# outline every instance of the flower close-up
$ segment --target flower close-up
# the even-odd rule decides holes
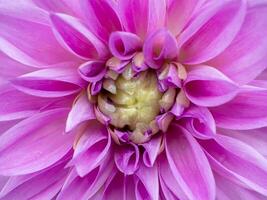
[[[0,0],[0,200],[267,200],[267,0],[56,0]]]

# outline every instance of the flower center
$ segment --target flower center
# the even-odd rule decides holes
[[[125,128],[129,129],[131,131],[135,131],[138,129],[148,129],[150,124],[160,112],[160,106],[159,102],[163,94],[158,90],[157,79],[156,75],[153,72],[147,71],[141,73],[136,77],[126,80],[128,79],[123,76],[121,74],[115,82],[116,92],[112,93],[101,93],[98,97],[98,101],[102,103],[102,99],[105,99],[114,105],[114,109],[110,109],[107,114],[103,105],[98,105],[101,111],[106,114],[110,117],[110,122],[114,127],[122,129]]]

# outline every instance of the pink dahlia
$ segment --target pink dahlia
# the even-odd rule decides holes
[[[267,12],[267,2],[263,0],[66,0],[0,0],[0,190],[0,199],[7,200],[90,200],[166,200],[267,200]]]

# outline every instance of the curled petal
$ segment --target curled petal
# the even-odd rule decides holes
[[[84,59],[101,59],[105,58],[108,54],[106,46],[93,34],[87,28],[82,22],[75,18],[64,14],[51,14],[50,16],[52,24],[54,28],[54,32],[60,43],[66,48],[76,55]]]
[[[12,81],[13,85],[19,90],[25,93],[36,96],[43,97],[60,97],[70,95],[79,91],[84,85],[84,83],[77,74],[76,70],[73,68],[47,68],[49,69],[44,69],[23,75],[13,80]]]
[[[120,171],[127,175],[135,173],[138,170],[139,166],[139,159],[140,155],[138,147],[136,144],[130,144],[132,145],[124,146],[118,146],[116,150],[115,151],[114,158],[116,165]]]
[[[84,80],[91,82],[96,82],[101,80],[104,76],[106,72],[106,70],[104,62],[98,61],[88,61],[80,66],[78,70],[79,73]]]
[[[173,124],[169,129],[168,134],[166,134],[165,145],[167,159],[169,163],[171,171],[182,190],[184,192],[188,199],[192,199],[211,200],[215,199],[215,184],[210,166],[206,157],[203,151],[197,142],[188,131],[181,127]],[[190,168],[188,167],[189,165],[190,162]]]
[[[251,87],[253,88],[241,90],[238,95],[233,99],[225,104],[217,107],[211,108],[210,110],[213,115],[216,122],[217,126],[224,128],[242,130],[258,128],[263,127],[267,125],[267,91],[265,88],[255,87]]]
[[[267,160],[259,153],[255,149],[248,145],[236,139],[218,134],[214,140],[206,140],[201,141],[201,146],[205,149],[212,167],[216,172],[226,177],[235,182],[237,182],[244,186],[256,191],[264,195],[267,195]]]
[[[234,98],[237,93],[239,88],[236,84],[223,74],[214,68],[207,66],[199,66],[189,72],[186,80],[184,84],[184,89],[187,97],[194,103],[200,106],[206,106],[208,107],[213,106],[217,106],[227,102]]]
[[[266,19],[267,15],[267,5],[263,3],[262,5],[250,5],[244,23],[241,29],[234,40],[229,47],[218,56],[208,63],[217,68],[233,80],[241,84],[245,84],[251,81],[263,71],[266,67],[267,57],[267,38],[265,37],[267,33],[266,27],[267,25],[267,21],[261,19]],[[251,1],[252,3],[257,2],[255,1]]]
[[[185,126],[188,131],[196,137],[202,139],[209,139],[214,137],[216,133],[216,126],[215,121],[212,115],[208,109],[203,107],[199,107],[191,106],[190,108],[185,111],[181,117],[181,119],[185,119]]]
[[[109,46],[110,50],[113,55],[114,56],[122,60],[127,60],[133,57],[136,52],[141,50],[142,42],[141,44],[141,39],[136,35],[131,33],[123,32],[113,32],[110,37],[109,40]]]
[[[165,0],[151,0],[147,1],[139,0],[118,0],[118,6],[120,17],[124,26],[124,28],[128,31],[136,34],[143,39],[148,34],[164,26],[165,20],[166,8],[166,4]],[[137,13],[138,10],[138,15]]]
[[[73,141],[73,134],[64,135],[64,125],[69,109],[60,108],[62,109],[56,109],[40,113],[26,119],[20,122],[0,136],[0,174],[7,175],[20,175],[35,172],[45,168],[53,164],[64,156],[71,149]]]
[[[177,43],[175,38],[170,32],[165,29],[160,29],[149,36],[145,42],[144,47],[144,54],[146,63],[152,68],[159,68],[163,65],[164,61],[173,59],[177,56],[178,52],[178,50]]]
[[[190,23],[183,33],[181,35],[178,42],[181,47],[180,58],[183,63],[190,64],[199,64],[211,59],[216,56],[228,47],[235,37],[240,29],[244,20],[246,12],[246,0],[233,0],[231,1],[225,1],[207,4],[205,9],[200,9],[193,20]]]
[[[73,159],[71,162],[76,168],[78,174],[82,177],[89,173],[94,169],[100,165],[101,163],[108,155],[110,149],[111,141],[110,135],[109,135],[105,126],[94,120],[95,121],[90,121],[86,127],[82,135],[78,141],[75,149]]]

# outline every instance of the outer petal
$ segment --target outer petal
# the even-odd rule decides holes
[[[88,120],[96,119],[95,118],[94,109],[92,104],[88,101],[88,98],[86,94],[84,93],[82,93],[76,100],[69,114],[68,115],[66,126],[66,132],[68,132],[75,128],[78,125]]]
[[[241,131],[237,131],[225,129],[220,129],[217,131],[221,134],[231,137],[235,138],[240,141],[242,141],[247,144],[253,147],[254,148],[265,157],[267,158],[267,127],[262,127],[264,128],[248,130]]]
[[[246,10],[246,0],[231,0],[229,1],[225,1],[210,3],[206,7],[199,10],[194,19],[182,34],[179,39],[179,43],[182,48],[180,54],[180,58],[181,62],[189,64],[199,64],[211,59],[216,56],[224,50],[233,40],[239,31],[245,16]]]
[[[230,100],[236,95],[239,88],[236,84],[223,74],[217,70],[211,67],[207,66],[198,66],[189,72],[186,80],[184,84],[184,89],[187,96],[192,102],[200,106],[215,106],[220,105]]]
[[[25,2],[21,1],[16,3],[17,4],[7,1],[2,1],[0,4],[0,50],[9,56],[18,61],[24,64],[32,66],[41,66],[48,65],[71,60],[74,58],[63,49],[59,44],[55,38],[51,29],[48,25],[48,18],[47,14],[33,6]]]
[[[195,11],[199,9],[203,4],[206,0],[168,0],[166,21],[168,29],[176,36],[183,30]]]
[[[77,173],[82,177],[84,176],[100,165],[103,160],[108,158],[106,157],[109,156],[109,152],[111,143],[111,139],[110,136],[107,131],[106,127],[94,120],[89,122],[84,131],[79,139],[77,144],[75,148],[73,159],[71,162],[76,168]]]
[[[88,23],[87,23],[89,27],[93,32],[96,35],[106,42],[107,42],[110,34],[115,31],[119,31],[122,30],[121,24],[116,10],[116,6],[117,6],[114,0],[80,0],[81,4],[82,8],[83,6],[84,13],[87,19]]]
[[[229,77],[238,83],[245,84],[252,80],[262,72],[266,68],[267,56],[267,37],[266,39],[267,32],[266,28],[267,24],[267,20],[262,20],[267,18],[267,6],[265,1],[265,4],[259,5],[251,5],[248,10],[244,23],[241,29],[234,40],[228,48],[222,53],[211,61],[209,65],[215,66]]]
[[[57,101],[59,99],[53,99],[41,98],[29,95],[21,92],[13,88],[9,88],[0,92],[0,121],[6,121],[20,119],[26,118],[31,116],[40,112],[41,109]]]
[[[83,80],[79,77],[75,68],[52,68],[40,70],[27,74],[21,76],[17,78],[12,81],[13,85],[19,90],[25,93],[36,96],[45,97],[59,97],[66,96],[71,94],[76,93],[84,86]]]
[[[51,168],[43,171],[28,175],[19,176],[11,177],[1,192],[0,195],[3,199],[8,200],[21,199],[19,200],[38,199],[52,199],[60,190],[67,176],[69,170],[64,168],[65,163],[61,163],[60,165],[55,166]]]
[[[166,136],[165,143],[166,153],[170,168],[176,180],[187,197],[188,199],[192,200],[196,199],[203,200],[211,200],[215,199],[215,185],[212,173],[207,159],[204,153],[196,141],[191,135],[191,134],[181,127],[177,125],[172,124]]]
[[[22,121],[10,129],[0,136],[0,174],[5,175],[18,175],[31,173],[46,168],[60,159],[71,149],[73,139],[73,135],[63,135],[66,116],[69,109],[54,109],[54,110],[41,113],[33,116]]]
[[[63,14],[51,14],[50,17],[52,24],[54,28],[54,32],[56,36],[63,46],[69,50],[76,55],[84,59],[88,59],[92,58],[96,59],[100,58],[101,59],[105,58],[108,54],[106,47],[95,35],[91,33],[88,29],[79,19]]]
[[[179,184],[176,180],[170,169],[170,167],[166,157],[165,156],[160,156],[158,163],[160,183],[163,194],[166,198],[167,199],[187,199],[186,195],[184,193],[181,188]]]
[[[241,130],[251,129],[263,127],[267,125],[267,89],[263,88],[252,87],[242,90],[234,99],[227,103],[218,107],[215,107],[210,109],[218,126],[224,128],[234,129]]]
[[[230,137],[224,136],[217,134],[215,141],[210,140],[208,141],[201,141],[202,146],[206,151],[213,169],[218,173],[242,185],[258,192],[262,194],[267,195],[267,160],[252,147],[238,140],[234,139]]]
[[[267,198],[257,193],[247,189],[232,182],[226,179],[221,176],[216,174],[216,184],[217,188],[216,193],[217,199],[222,200],[244,199],[255,200],[264,200]]]
[[[165,22],[166,7],[166,3],[165,0],[150,0],[146,1],[140,0],[118,0],[118,7],[122,23],[127,31],[135,33],[143,39],[144,39],[147,34],[152,32],[157,29],[163,27]]]

